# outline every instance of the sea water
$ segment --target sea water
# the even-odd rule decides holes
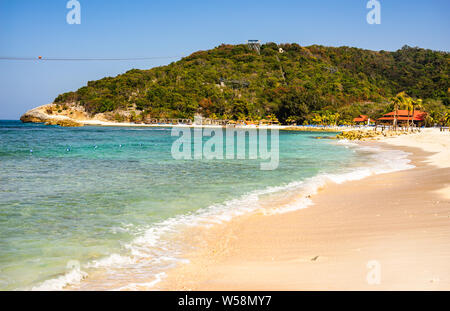
[[[279,131],[279,167],[273,171],[260,170],[261,160],[174,160],[171,152],[172,144],[178,138],[171,136],[171,128],[127,127],[96,127],[66,128],[36,124],[23,124],[18,121],[0,121],[0,290],[61,290],[69,287],[76,289],[138,289],[140,285],[150,288],[163,278],[167,269],[183,261],[183,240],[176,236],[186,227],[209,226],[229,220],[236,216],[261,210],[268,217],[275,213],[285,213],[312,205],[309,197],[328,182],[341,182],[363,178],[373,174],[410,168],[405,152],[388,151],[325,139],[317,139],[318,133]],[[261,202],[272,195],[282,197],[293,193],[303,194],[291,202],[267,208]],[[333,137],[336,133],[320,133],[322,137]]]

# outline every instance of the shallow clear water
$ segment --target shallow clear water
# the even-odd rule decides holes
[[[22,124],[17,121],[0,121],[0,290],[19,289],[30,289],[47,280],[55,279],[67,273],[67,264],[75,260],[86,268],[91,262],[91,270],[95,270],[95,263],[113,254],[124,256],[134,255],[145,247],[155,247],[149,238],[156,226],[160,229],[170,220],[181,215],[191,215],[197,211],[213,206],[221,206],[222,210],[237,208],[247,201],[245,195],[255,191],[305,180],[322,173],[339,172],[364,165],[373,152],[363,152],[326,140],[315,139],[318,133],[292,132],[280,132],[280,163],[278,169],[271,171],[260,171],[260,160],[173,160],[171,153],[172,144],[176,139],[168,128],[123,128],[101,127],[64,128],[34,124]],[[158,246],[158,252],[152,252],[153,260],[166,256],[170,249],[166,244]],[[185,218],[189,223],[193,218]],[[325,136],[334,134],[319,134]]]

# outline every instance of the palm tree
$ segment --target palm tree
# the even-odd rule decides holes
[[[428,124],[432,124],[434,121],[433,117],[429,114],[426,116],[425,123],[425,127],[429,126],[428,125]]]
[[[412,116],[413,120],[412,122],[414,125],[414,117],[416,109],[421,110],[423,110],[423,100],[421,99],[416,99],[418,100],[413,100],[411,101],[412,107]]]
[[[406,108],[408,113],[408,121],[407,119],[408,128],[410,129],[413,122],[414,115],[415,105],[417,105],[411,97],[403,91],[399,93],[394,97],[393,101],[395,110],[394,123],[395,130],[397,130],[398,110],[400,108]],[[412,115],[410,114],[410,110],[412,111]],[[420,106],[422,102],[420,99]]]
[[[444,124],[444,126],[446,125],[450,125],[450,111],[448,112],[444,115],[442,120]]]
[[[341,116],[339,113],[335,113],[334,116],[334,126],[336,127],[338,124],[339,120]]]
[[[408,127],[408,131],[411,131],[411,127],[414,121],[414,100],[410,97],[408,96],[404,98],[404,105],[407,110],[408,114],[408,119],[407,123]],[[411,115],[410,113],[410,109],[412,113]]]
[[[398,113],[399,107],[403,105],[404,104],[404,100],[406,93],[404,92],[402,92],[398,94],[392,99],[392,101],[394,105],[394,112],[395,110],[393,125],[393,126],[396,132],[397,131],[397,127]]]
[[[407,123],[408,129],[410,132],[412,126],[414,122],[414,107],[415,103],[413,99],[403,91],[396,96],[400,96],[400,104],[401,108],[405,108],[407,110],[408,116]],[[412,112],[412,114],[409,113]]]
[[[293,116],[291,116],[287,118],[286,121],[287,124],[295,124],[297,122],[297,118]]]
[[[331,120],[331,116],[329,111],[327,111],[323,116],[322,114],[323,125],[326,126],[330,125]]]
[[[318,124],[323,125],[323,120],[322,116],[318,115],[320,114],[315,114],[312,120],[314,123]]]
[[[273,114],[271,114],[267,116],[267,118],[270,122],[274,123],[278,123],[279,121],[275,115]]]

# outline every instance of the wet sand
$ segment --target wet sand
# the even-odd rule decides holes
[[[399,172],[372,176],[359,181],[328,185],[312,198],[314,205],[306,209],[279,215],[267,216],[256,214],[238,217],[227,223],[215,226],[209,229],[193,229],[191,233],[198,242],[194,250],[188,254],[189,264],[182,264],[168,272],[167,278],[157,287],[164,290],[450,290],[450,134],[430,129],[418,134],[386,139],[381,142],[365,142],[361,144],[378,145],[384,148],[400,149],[411,153],[410,159],[416,168]]]

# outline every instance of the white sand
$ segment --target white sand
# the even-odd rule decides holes
[[[419,134],[383,139],[389,146],[412,153],[411,158],[416,168],[405,171],[369,177],[363,180],[327,186],[312,199],[315,205],[305,209],[281,215],[267,216],[256,214],[238,217],[227,223],[208,229],[198,229],[185,235],[194,234],[204,241],[187,257],[191,262],[169,271],[167,279],[160,284],[160,289],[171,290],[450,290],[450,202],[448,198],[450,182],[450,134],[434,129],[428,129]],[[369,265],[374,262],[379,265],[380,283],[371,283],[366,280],[374,267]],[[365,142],[365,144],[380,144],[377,142]]]

